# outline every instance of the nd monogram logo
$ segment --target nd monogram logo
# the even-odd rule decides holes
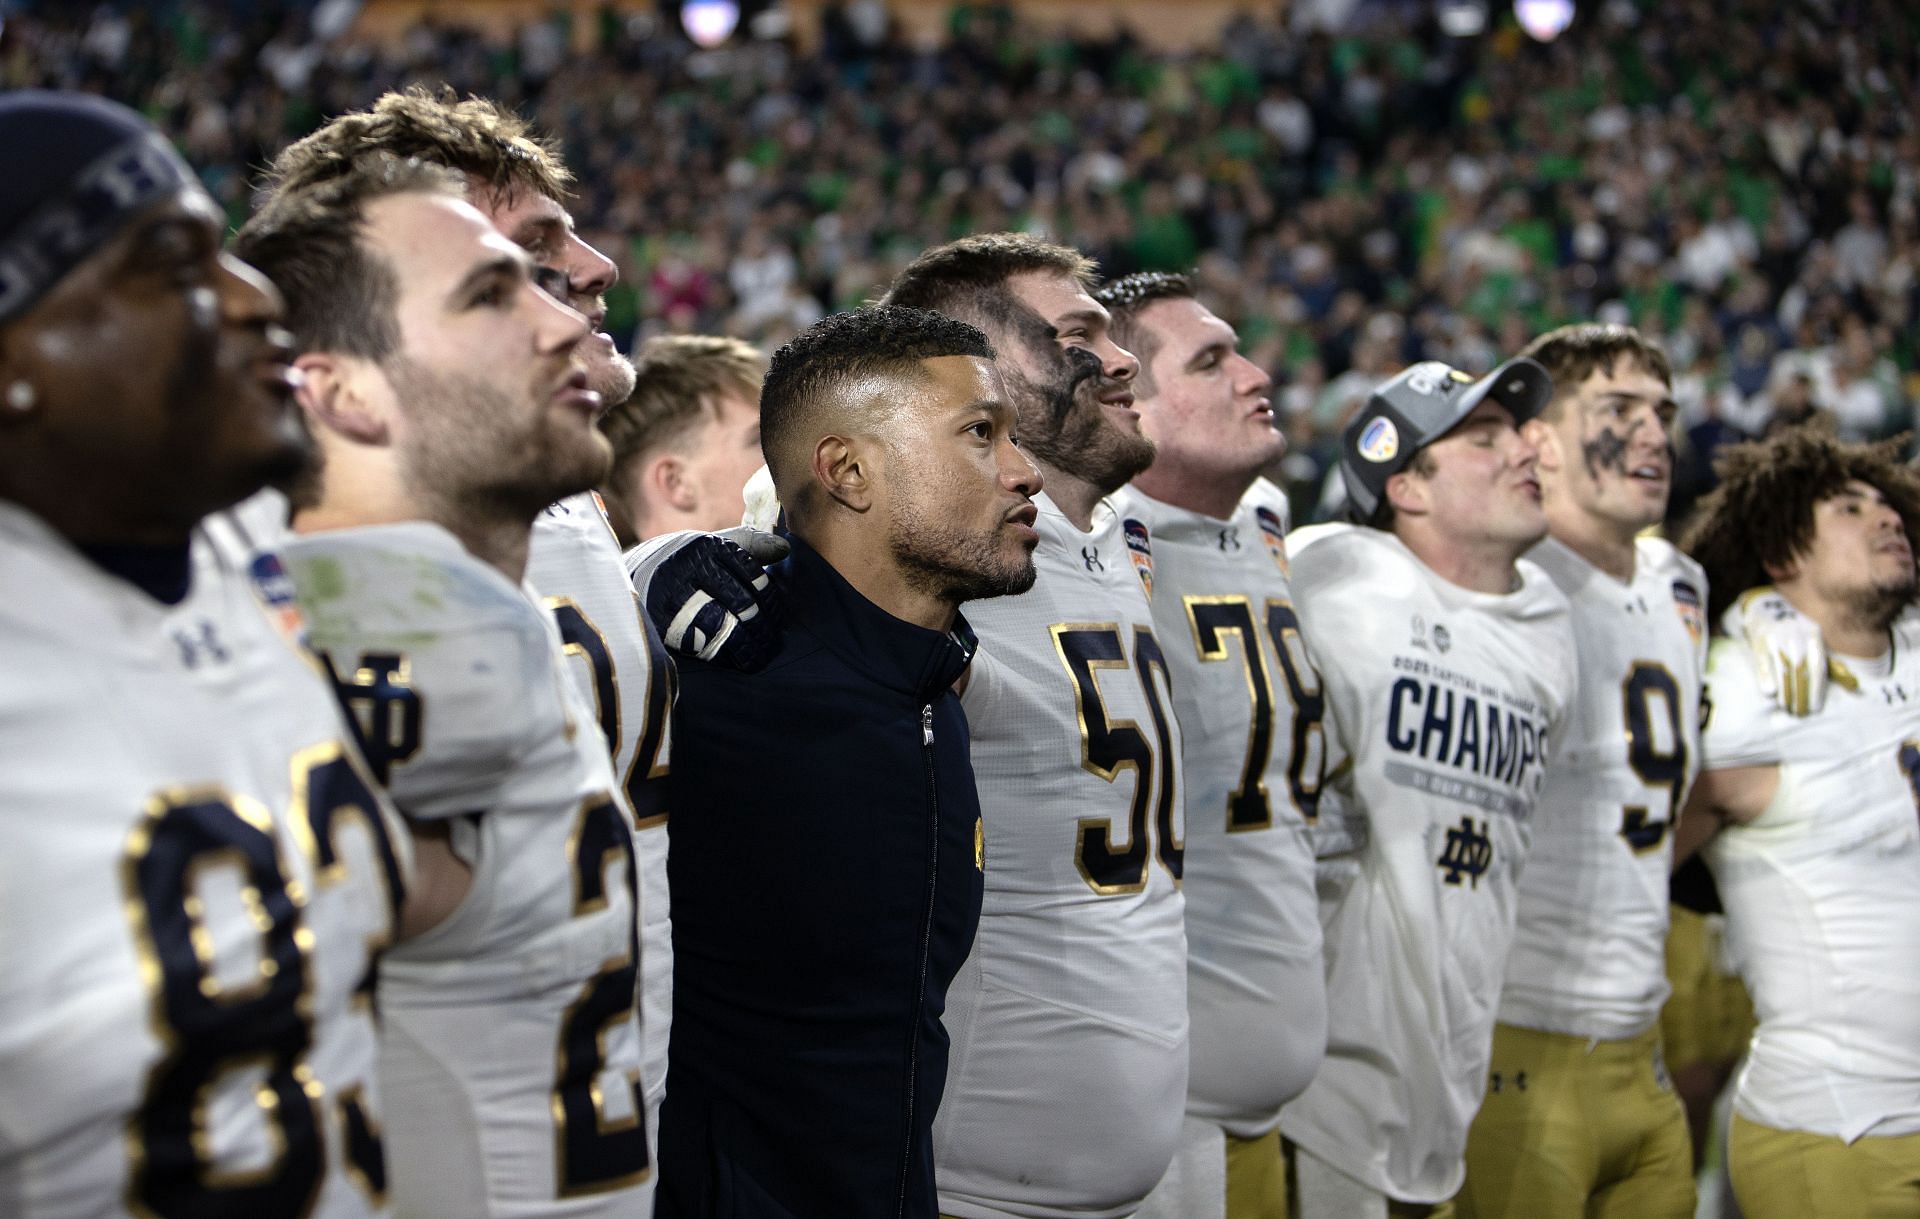
[[[343,678],[334,667],[330,656],[322,651],[321,658],[333,680],[337,698],[346,711],[374,777],[384,786],[388,783],[393,765],[411,759],[421,744],[422,699],[411,687],[408,660],[396,654],[366,654],[350,677]]]
[[[1447,831],[1445,850],[1437,862],[1444,874],[1443,879],[1446,884],[1459,886],[1465,877],[1476,890],[1478,880],[1491,864],[1493,845],[1482,824],[1477,825],[1472,817],[1463,815],[1459,826]]]

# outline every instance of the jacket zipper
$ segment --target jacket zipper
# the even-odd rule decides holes
[[[914,1138],[917,1085],[917,1055],[920,1019],[925,1000],[926,981],[930,958],[933,915],[936,895],[939,830],[939,811],[934,756],[933,709],[930,703],[923,706],[921,713],[922,742],[931,815],[928,866],[927,899],[923,919],[923,940],[919,960],[917,991],[911,1018],[908,1059],[905,1143],[901,1163],[896,1215],[904,1216]]]

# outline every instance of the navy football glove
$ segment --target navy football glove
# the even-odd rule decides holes
[[[652,539],[627,553],[628,570],[646,612],[670,650],[747,673],[759,670],[777,653],[786,617],[784,605],[764,566],[785,557],[790,548],[784,538],[744,526],[717,533],[682,531]]]

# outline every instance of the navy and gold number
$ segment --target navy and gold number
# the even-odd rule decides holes
[[[557,1197],[572,1198],[623,1188],[645,1181],[650,1171],[644,1120],[644,1094],[638,1069],[628,1071],[620,1083],[622,1113],[609,1117],[600,1078],[606,1068],[605,1039],[610,1029],[636,1021],[639,944],[637,918],[625,918],[625,950],[605,960],[599,972],[587,981],[563,1017],[557,1052],[558,1069],[552,1103],[557,1135]],[[570,842],[575,918],[607,910],[612,884],[627,892],[630,911],[637,911],[638,889],[632,838],[622,811],[604,796],[582,804]]]
[[[1274,712],[1272,684],[1265,657],[1259,646],[1250,600],[1243,596],[1189,596],[1184,601],[1198,656],[1203,661],[1227,661],[1234,655],[1229,641],[1237,639],[1251,705],[1251,720],[1245,757],[1238,786],[1227,795],[1227,828],[1230,833],[1271,827],[1272,814],[1264,776],[1271,754]]]
[[[1909,739],[1902,742],[1897,752],[1896,762],[1906,779],[1916,804],[1916,811],[1920,813],[1920,740]]]
[[[1667,789],[1667,806],[1656,813],[1644,806],[1626,806],[1620,835],[1636,853],[1647,853],[1660,847],[1678,815],[1687,779],[1689,754],[1681,728],[1681,697],[1677,682],[1665,665],[1644,661],[1635,663],[1622,685],[1628,763],[1636,775],[1648,786]],[[1664,723],[1664,734],[1656,729]]]
[[[1317,819],[1318,803],[1326,761],[1325,734],[1325,699],[1320,677],[1306,651],[1295,608],[1286,600],[1269,599],[1266,604],[1267,631],[1280,665],[1293,710],[1291,749],[1288,771],[1290,793],[1297,810],[1309,823]]]
[[[266,811],[252,801],[214,789],[175,789],[156,795],[129,840],[123,870],[127,907],[150,993],[153,1022],[167,1050],[149,1073],[145,1102],[130,1120],[132,1209],[164,1219],[221,1219],[305,1213],[320,1186],[325,1164],[317,1084],[304,1060],[312,1044],[309,944],[300,902],[287,880]],[[266,1124],[263,1162],[240,1169],[214,1162],[205,1125],[216,1090],[226,1083],[253,1089],[259,1120]],[[230,871],[259,942],[251,949],[252,969],[245,979],[222,975],[214,966],[223,945],[214,944],[204,918],[200,884],[214,871]]]
[[[1134,628],[1132,661],[1118,624],[1099,624],[1059,624],[1050,628],[1055,648],[1074,685],[1082,748],[1082,768],[1111,783],[1124,771],[1133,770],[1135,778],[1125,843],[1117,844],[1110,818],[1084,818],[1079,821],[1075,858],[1077,868],[1095,892],[1110,895],[1144,890],[1154,856],[1177,882],[1183,871],[1183,845],[1176,836],[1177,795],[1172,766],[1162,762],[1173,757],[1170,721],[1159,689],[1166,683],[1166,660],[1150,629]],[[1098,680],[1100,670],[1134,670],[1153,721],[1154,738],[1150,741],[1135,721],[1110,717]]]
[[[313,1045],[312,936],[305,917],[310,896],[288,875],[267,809],[248,798],[212,787],[164,790],[152,798],[127,842],[121,870],[127,911],[163,1055],[148,1074],[145,1098],[128,1125],[132,1158],[129,1209],[161,1219],[219,1219],[306,1213],[321,1183],[329,1128],[338,1129],[348,1174],[376,1205],[384,1198],[386,1174],[377,1118],[359,1084],[344,1086],[331,1097],[332,1124],[325,1113],[326,1094],[306,1061]],[[293,800],[288,821],[313,869],[316,892],[370,879],[352,877],[340,843],[350,824],[365,838],[383,900],[366,904],[371,910],[357,1003],[371,1015],[374,962],[391,939],[405,894],[403,873],[371,782],[342,742],[331,740],[298,752],[291,763]],[[230,1100],[236,1088],[255,1100],[247,1143],[265,1154],[242,1168],[222,1163],[207,1124],[223,1089]],[[208,915],[209,894],[215,886],[236,897],[245,914],[251,943],[219,942]]]
[[[622,784],[639,827],[665,823],[665,780],[669,770],[663,755],[675,676],[662,648],[657,643],[648,649],[647,705],[636,751]],[[590,669],[598,721],[611,753],[617,757],[623,742],[618,667],[605,635],[580,606],[570,598],[550,597],[544,602],[554,614],[568,655],[584,660]]]
[[[1239,786],[1228,794],[1227,832],[1267,829],[1273,825],[1270,798],[1264,779],[1272,752],[1276,701],[1266,653],[1261,649],[1251,601],[1246,596],[1187,596],[1184,601],[1197,652],[1202,661],[1228,661],[1234,653],[1228,641],[1237,638],[1251,705],[1251,722]],[[1265,604],[1265,629],[1284,679],[1284,688],[1293,710],[1288,760],[1289,794],[1296,811],[1309,822],[1315,819],[1324,762],[1323,726],[1324,705],[1318,676],[1300,643],[1298,621],[1289,602],[1270,598]]]

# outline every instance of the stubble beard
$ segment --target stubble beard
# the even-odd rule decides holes
[[[616,349],[602,355],[597,352],[589,358],[588,377],[590,387],[602,396],[603,411],[622,404],[632,395],[636,382],[636,371],[630,359]],[[597,348],[598,336],[591,336],[588,342]]]
[[[988,532],[967,532],[950,524],[933,521],[911,507],[903,507],[894,512],[889,535],[889,549],[908,586],[951,605],[1029,591],[1037,579],[1036,569],[1030,551],[1011,560],[1002,553],[998,543],[998,528]]]
[[[1855,590],[1842,599],[1846,612],[1857,621],[1876,631],[1883,631],[1891,627],[1901,614],[1915,603],[1916,593],[1920,591],[1920,573],[1910,569],[1901,576]]]
[[[453,512],[528,519],[559,499],[597,486],[610,471],[610,452],[604,443],[594,445],[591,434],[576,441],[555,429],[544,406],[532,415],[516,396],[479,377],[435,372],[397,355],[386,362],[387,374],[406,411],[413,417],[418,438],[406,460],[410,487],[450,506]]]

